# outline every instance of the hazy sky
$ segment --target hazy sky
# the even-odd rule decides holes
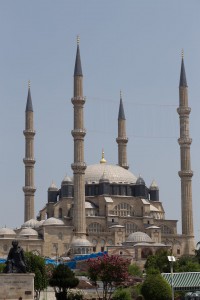
[[[1,138],[0,157],[0,173],[1,195],[0,226],[17,227],[24,223],[24,195],[22,189],[24,182],[24,168],[23,159],[25,155],[24,136],[25,112],[28,84],[30,78],[36,130],[35,143],[35,184],[37,188],[35,195],[35,215],[47,202],[47,189],[53,179],[58,187],[66,174],[72,176],[71,165],[73,158],[73,140],[71,134],[73,126],[73,108],[70,100],[73,95],[73,76],[76,47],[76,36],[80,34],[80,46],[84,83],[84,93],[87,98],[85,106],[85,126],[87,130],[85,141],[85,160],[88,165],[98,163],[101,157],[101,150],[103,146],[108,163],[117,164],[117,124],[120,89],[123,93],[124,108],[127,122],[128,148],[128,161],[131,171],[137,176],[141,174],[148,187],[155,178],[160,188],[160,199],[163,203],[167,219],[177,219],[179,232],[181,232],[181,214],[180,181],[178,174],[180,166],[179,146],[177,142],[179,135],[179,117],[176,111],[179,101],[178,90],[181,60],[181,49],[184,48],[186,74],[189,88],[189,104],[192,110],[190,117],[190,134],[193,140],[191,147],[191,160],[194,173],[193,182],[193,199],[194,223],[196,239],[200,240],[199,196],[200,176],[200,88],[200,1],[170,0],[166,1],[132,0],[89,0],[60,1],[42,0],[29,1],[25,0],[0,1],[0,104],[0,134]]]

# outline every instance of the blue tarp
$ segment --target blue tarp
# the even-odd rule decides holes
[[[0,264],[2,264],[6,262],[6,259],[0,259]]]
[[[104,251],[104,252],[93,253],[91,254],[79,255],[74,257],[73,260],[77,261],[86,260],[92,258],[97,258],[102,256],[108,253],[106,252],[108,251]]]

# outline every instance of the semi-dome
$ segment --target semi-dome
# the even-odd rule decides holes
[[[20,236],[38,236],[38,235],[37,231],[31,228],[23,228],[19,233]]]
[[[135,233],[131,233],[128,237],[126,241],[126,242],[131,243],[138,243],[143,242],[150,243],[154,242],[152,240],[146,233],[142,232],[133,232]]]
[[[35,219],[31,219],[27,221],[20,227],[25,228],[36,228],[39,221],[38,221]]]
[[[111,183],[135,183],[137,179],[136,176],[129,171],[117,165],[111,165],[104,163],[100,163],[102,164],[97,164],[88,166],[85,172],[85,179],[86,183],[99,183],[99,182],[102,178],[106,178]]]
[[[80,247],[90,247],[94,246],[86,239],[84,238],[75,238],[71,243],[71,248]]]
[[[38,221],[35,227],[36,228],[40,228],[38,227],[42,226],[45,221],[46,220],[41,220],[39,221]]]
[[[43,222],[43,225],[47,226],[50,225],[64,225],[64,222],[62,220],[52,217],[50,218],[49,218]]]
[[[16,234],[13,229],[12,229],[5,227],[4,228],[0,228],[0,235],[16,235]]]
[[[93,209],[97,208],[97,206],[90,202],[86,201],[85,202],[85,209]]]

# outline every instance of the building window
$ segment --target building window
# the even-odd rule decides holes
[[[129,204],[125,203],[121,203],[114,207],[114,211],[113,209],[115,215],[120,216],[134,216],[134,212],[132,207]]]
[[[138,226],[134,223],[127,223],[126,222],[125,227],[126,234],[130,234],[131,233],[139,231],[138,230]]]
[[[180,249],[177,249],[177,255],[180,255]]]
[[[102,232],[103,231],[102,228],[101,224],[94,222],[96,223],[91,223],[88,227],[88,232],[93,233]]]
[[[101,252],[104,252],[104,247],[101,247]]]
[[[166,225],[162,225],[160,226],[161,228],[161,233],[166,234],[173,234],[173,230],[167,226]]]
[[[6,251],[8,250],[8,245],[4,244],[3,246],[3,250]]]
[[[58,237],[61,241],[63,238],[62,232],[60,232],[58,233]]]

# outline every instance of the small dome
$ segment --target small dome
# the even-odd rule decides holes
[[[154,190],[158,190],[159,188],[155,180],[153,180],[149,188],[149,189]]]
[[[152,240],[146,233],[142,232],[133,232],[135,233],[131,233],[128,237],[126,241],[126,242],[137,243],[144,242],[149,243],[153,242]]]
[[[94,246],[86,239],[82,238],[75,238],[71,243],[71,248],[80,247],[90,247]]]
[[[52,181],[52,182],[48,189],[49,190],[57,191],[59,189],[55,186],[57,185]]]
[[[38,235],[37,231],[31,228],[23,228],[19,233],[20,236],[38,236]]]
[[[38,227],[42,226],[45,221],[46,220],[40,220],[42,221],[38,221],[38,222],[35,227],[36,228],[40,228]]]
[[[136,185],[145,185],[145,183],[144,179],[140,176],[137,178]]]
[[[12,229],[5,227],[4,228],[0,228],[0,235],[16,235],[16,234],[13,229]]]
[[[47,226],[50,225],[64,225],[64,222],[62,220],[52,217],[47,219],[43,222],[43,225]]]
[[[36,228],[38,223],[39,222],[35,219],[31,219],[27,221],[20,227],[25,228]]]
[[[68,176],[66,175],[62,181],[62,184],[71,183],[72,183],[72,179]]]

